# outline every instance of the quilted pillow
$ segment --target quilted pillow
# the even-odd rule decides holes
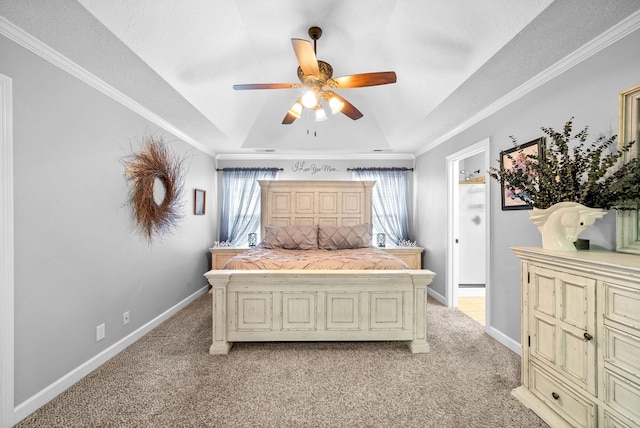
[[[372,246],[372,224],[361,224],[354,226],[341,226],[337,227],[331,226],[321,226],[318,231],[318,245],[320,249],[334,250],[337,249],[345,249],[364,248]]]
[[[279,248],[286,249],[294,249],[305,250],[318,248],[318,235],[317,237],[318,226],[275,226],[267,225],[265,228],[265,237],[263,247],[271,249]]]

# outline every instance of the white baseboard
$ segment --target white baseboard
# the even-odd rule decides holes
[[[447,306],[447,301],[446,297],[438,293],[432,289],[431,288],[427,288],[427,294],[435,299],[440,303],[446,306]]]
[[[490,336],[511,350],[521,356],[521,344],[515,341],[498,330],[490,326],[485,327],[485,332]]]
[[[13,423],[16,424],[47,403],[103,364],[111,358],[134,343],[153,329],[208,291],[209,286],[207,285],[170,308],[138,329],[87,361],[53,383],[43,389],[15,407],[13,417]]]

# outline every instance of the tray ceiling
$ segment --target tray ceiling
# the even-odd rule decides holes
[[[502,0],[416,1],[360,0],[351,1],[327,0],[265,2],[260,0],[224,1],[194,0],[185,3],[172,0],[80,0],[76,2],[56,0],[45,2],[3,2],[0,14],[163,118],[217,154],[253,153],[274,150],[278,153],[353,154],[377,151],[407,154],[419,153],[421,149],[640,8],[633,0],[614,2],[605,7],[601,1]],[[281,125],[284,115],[300,94],[298,89],[233,91],[232,84],[251,83],[298,82],[291,38],[308,38],[307,28],[318,25],[324,31],[317,45],[317,57],[333,65],[334,76],[379,71],[396,71],[397,84],[337,91],[365,115],[355,122],[340,113],[321,123],[304,116],[290,125]]]

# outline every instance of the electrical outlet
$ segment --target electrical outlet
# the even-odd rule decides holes
[[[123,325],[127,325],[129,323],[130,319],[129,315],[129,311],[127,311],[123,313]]]
[[[96,341],[99,341],[105,338],[105,325],[104,323],[99,325],[96,328]]]

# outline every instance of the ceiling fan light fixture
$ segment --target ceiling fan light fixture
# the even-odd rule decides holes
[[[331,109],[332,114],[336,114],[340,112],[341,112],[344,107],[344,102],[341,101],[335,97],[331,97],[329,101],[329,105]]]
[[[323,108],[319,108],[315,110],[315,121],[317,122],[321,122],[327,120],[328,118]]]
[[[302,105],[307,108],[314,108],[318,103],[318,99],[316,94],[314,90],[310,90],[305,93],[301,98]]]
[[[299,119],[301,117],[302,113],[302,109],[303,109],[302,105],[298,102],[297,102],[289,109],[288,113],[295,117],[297,119]]]

